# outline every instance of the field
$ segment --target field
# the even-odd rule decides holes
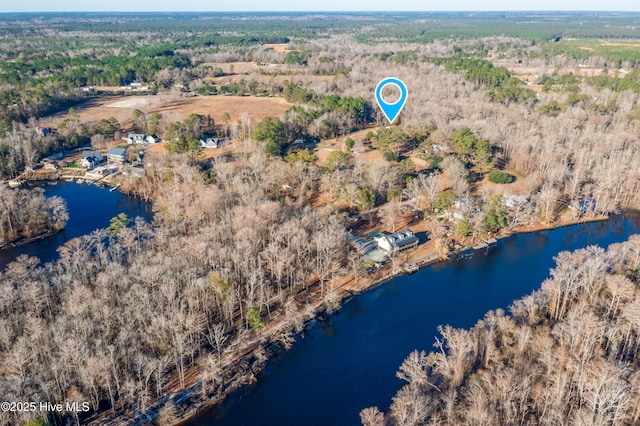
[[[545,66],[535,67],[524,65],[514,64],[513,62],[502,60],[492,60],[493,66],[503,66],[507,68],[513,77],[515,77],[523,81],[534,84],[528,88],[539,92],[542,86],[536,85],[544,75],[553,75],[557,70],[555,66]],[[602,75],[605,71],[609,77],[624,77],[625,72],[618,69],[610,69],[606,70],[601,67],[594,67],[585,65],[572,68],[566,68],[561,70],[560,74],[571,74],[583,77],[592,77]]]
[[[191,114],[196,113],[205,115],[210,114],[217,123],[223,123],[222,116],[226,111],[230,116],[232,122],[237,121],[244,113],[248,114],[252,121],[257,121],[267,116],[279,117],[289,108],[293,105],[282,98],[275,98],[240,96],[198,96],[182,98],[175,94],[164,94],[160,95],[109,97],[97,98],[76,106],[75,111],[81,121],[99,120],[113,116],[117,118],[124,130],[130,126],[134,110],[138,109],[145,113],[152,113],[157,112],[171,115],[174,120],[183,120]],[[65,113],[60,113],[42,120],[43,125],[57,126],[69,115]]]
[[[551,57],[556,55],[565,54],[570,57],[576,59],[585,59],[593,57],[601,57],[608,61],[614,62],[612,65],[617,68],[618,63],[624,61],[629,61],[635,63],[640,61],[640,45],[637,39],[631,41],[627,41],[620,39],[613,41],[598,39],[583,39],[567,38],[556,43],[548,44],[543,50],[545,57]]]
[[[197,97],[184,98],[170,103],[158,108],[151,108],[150,112],[172,112],[181,120],[193,113],[197,113],[206,115],[210,114],[217,123],[223,123],[222,116],[226,111],[230,116],[232,122],[237,121],[243,114],[247,113],[254,122],[262,119],[267,116],[278,117],[293,105],[282,98],[241,96],[195,96]]]
[[[272,50],[277,53],[284,53],[292,51],[293,50],[287,49],[288,44],[280,43],[276,44],[272,43],[273,44],[264,44],[264,48],[267,49]]]
[[[275,67],[265,66],[261,66],[253,62],[232,62],[228,63],[210,62],[201,65],[216,68],[220,68],[226,75],[218,77],[214,77],[204,78],[205,81],[218,85],[230,84],[242,80],[256,81],[262,83],[276,83],[281,84],[285,81],[292,81],[304,84],[310,82],[322,81],[327,82],[334,80],[334,76],[330,76],[307,75],[304,71],[300,72],[296,69],[291,69],[285,65],[279,65]],[[293,74],[289,73],[293,70]]]
[[[257,63],[253,62],[207,62],[200,65],[202,67],[220,68],[224,73],[229,75],[238,74],[247,74],[260,71],[258,70],[265,67],[260,67]]]

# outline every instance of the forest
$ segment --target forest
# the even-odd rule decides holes
[[[41,188],[13,190],[0,185],[0,210],[1,214],[0,221],[0,249],[19,240],[43,236],[63,229],[68,219],[68,215],[65,201],[59,197],[44,197],[44,192]]]
[[[166,152],[145,153],[143,177],[118,176],[119,189],[153,203],[154,222],[118,215],[106,229],[69,241],[59,249],[60,260],[45,264],[24,255],[0,273],[0,359],[7,360],[0,372],[0,393],[10,400],[91,401],[91,414],[0,413],[0,424],[21,424],[32,420],[57,424],[149,421],[172,425],[185,416],[185,406],[223,398],[233,388],[256,379],[270,351],[291,348],[310,317],[338,309],[340,302],[333,285],[341,279],[367,279],[367,267],[349,244],[346,223],[351,218],[367,214],[369,225],[394,233],[408,204],[426,221],[443,260],[455,244],[517,231],[526,226],[555,226],[640,207],[640,72],[634,54],[638,14],[604,16],[528,14],[370,14],[311,15],[180,14],[168,19],[162,14],[90,14],[0,15],[0,178],[14,180],[49,155],[83,146],[117,145],[128,131],[155,134],[165,139]],[[634,364],[637,338],[632,319],[638,281],[638,240],[633,236],[627,244],[558,255],[557,266],[538,292],[514,304],[510,315],[493,311],[469,332],[444,327],[435,353],[412,353],[397,374],[409,383],[399,391],[387,416],[374,407],[361,412],[364,424],[482,423],[552,423],[562,418],[585,424],[634,423],[638,419]],[[44,199],[38,190],[11,190],[0,185],[0,244],[64,227],[67,212],[60,199]],[[228,99],[239,104],[254,97],[287,101],[285,114],[260,117],[210,108],[179,116],[172,107],[201,99]],[[373,99],[374,84],[392,74],[407,83],[411,95],[396,126],[387,126]],[[114,107],[103,118],[87,113],[90,104],[111,99],[175,100],[170,110],[134,109],[130,117],[118,118]],[[232,146],[226,154],[206,156],[198,139],[216,136]],[[134,83],[148,84],[148,93],[114,94],[109,90]],[[55,130],[44,135],[37,128],[57,120]],[[451,235],[438,234],[439,219],[451,227]],[[605,43],[617,46],[603,55]],[[281,52],[268,45],[285,44]]]
[[[291,297],[318,280],[328,309],[335,309],[328,282],[345,268],[349,250],[344,233],[336,217],[299,204],[274,202],[266,193],[276,179],[286,179],[288,171],[283,162],[267,163],[263,152],[257,151],[239,165],[224,164],[228,179],[220,179],[215,189],[207,185],[196,167],[188,164],[159,164],[152,173],[161,183],[154,206],[159,224],[154,227],[139,219],[119,217],[106,229],[70,241],[60,248],[60,260],[40,266],[35,258],[22,256],[0,274],[0,352],[4,361],[0,393],[9,400],[73,401],[79,398],[91,402],[92,410],[110,416],[127,412],[132,419],[146,412],[157,400],[164,401],[170,392],[183,388],[193,371],[199,371],[198,395],[216,395],[234,375],[231,369],[221,369],[225,360],[241,353],[254,338],[290,343],[303,318],[314,313]],[[274,308],[286,305],[286,320],[274,336],[255,336],[254,332],[272,318]],[[18,424],[39,413],[0,413],[2,424]],[[167,173],[174,175],[170,182],[166,182]],[[54,422],[52,414],[45,420]]]

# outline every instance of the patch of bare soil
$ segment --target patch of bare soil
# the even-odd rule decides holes
[[[279,117],[288,109],[294,105],[282,98],[268,97],[234,96],[194,96],[196,97],[185,98],[166,104],[159,108],[152,108],[149,112],[172,112],[176,114],[179,119],[187,118],[190,114],[195,113],[206,115],[211,115],[216,123],[221,124],[225,122],[221,118],[226,111],[231,117],[230,122],[236,122],[242,115],[247,114],[253,123],[262,119],[267,116]]]
[[[198,96],[183,98],[176,92],[157,95],[139,96],[131,96],[99,97],[89,100],[74,107],[75,112],[81,122],[94,121],[115,117],[123,128],[130,127],[133,117],[133,112],[137,109],[145,113],[175,113],[174,120],[183,120],[193,113],[211,115],[217,123],[223,124],[222,116],[225,112],[229,113],[231,119],[230,123],[236,121],[246,113],[253,123],[267,116],[279,117],[289,108],[293,105],[282,98],[274,98],[243,96]],[[41,120],[41,125],[57,127],[69,115],[66,113],[59,113]]]
[[[272,50],[277,53],[284,53],[292,51],[293,50],[287,49],[288,44],[282,43],[280,44],[265,44],[262,46],[266,49]]]

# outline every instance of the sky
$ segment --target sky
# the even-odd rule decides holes
[[[450,0],[446,1],[436,0],[236,0],[229,1],[221,0],[67,0],[30,0],[22,1],[0,0],[0,12],[80,11],[463,11],[498,10],[502,11],[519,10],[575,10],[640,11],[640,1],[636,0],[508,0]]]

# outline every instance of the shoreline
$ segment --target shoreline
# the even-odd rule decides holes
[[[256,370],[254,364],[244,371],[236,371],[232,380],[225,388],[222,393],[206,401],[202,401],[197,389],[197,383],[190,387],[193,392],[194,404],[177,416],[175,425],[183,425],[187,422],[223,403],[229,396],[244,386],[254,384],[260,380],[266,364],[274,355],[288,350],[276,341],[269,341],[265,349],[264,360]],[[339,299],[341,305],[358,295],[363,294],[376,288],[397,277],[409,273],[401,267],[409,263],[416,264],[419,268],[410,274],[425,268],[442,262],[453,261],[465,253],[472,253],[490,248],[491,245],[483,249],[476,249],[472,248],[462,249],[458,246],[451,251],[448,258],[442,259],[436,256],[432,258],[422,258],[412,262],[408,261],[401,263],[392,270],[390,265],[380,268],[378,276],[361,278],[357,283],[353,277],[334,289],[341,292]],[[517,229],[494,237],[498,240],[506,239],[515,235],[554,230],[576,225],[609,221],[609,216],[596,216],[573,221],[569,221],[528,229]],[[320,299],[316,299],[317,306],[313,317],[305,321],[303,330],[307,329],[313,322],[320,320],[324,312],[322,308],[324,301]],[[240,357],[235,361],[226,367],[236,369],[245,361],[244,357]],[[247,355],[258,349],[260,345],[252,348]],[[278,319],[269,325],[277,326]],[[427,259],[421,263],[421,259]]]
[[[64,228],[59,230],[53,230],[45,232],[45,233],[30,237],[25,237],[15,240],[4,245],[0,247],[0,252],[7,250],[16,248],[23,245],[50,237],[60,232],[64,231]]]
[[[282,306],[278,306],[268,324],[258,332],[252,332],[246,341],[229,348],[229,352],[220,363],[220,380],[203,394],[201,377],[202,367],[197,363],[189,368],[185,388],[179,388],[173,375],[168,375],[166,381],[168,388],[166,393],[154,401],[136,418],[126,411],[121,411],[115,418],[108,418],[105,412],[94,413],[83,420],[90,424],[110,425],[133,424],[144,424],[160,416],[165,408],[174,406],[174,424],[183,424],[223,403],[230,395],[247,385],[254,384],[261,379],[267,362],[275,356],[288,350],[279,338],[286,331],[289,318],[284,318]],[[447,258],[438,258],[428,240],[404,257],[398,257],[396,262],[391,262],[369,274],[356,276],[352,273],[337,279],[332,283],[325,283],[324,287],[333,291],[340,305],[403,274],[410,274],[437,263],[452,260],[465,253],[474,253],[482,249],[474,249],[461,243],[469,240],[450,239],[454,244]],[[326,307],[327,303],[326,293],[322,293],[320,283],[316,281],[294,296],[298,311],[296,319],[302,322],[301,332],[305,330],[315,321],[320,320],[332,311]],[[571,220],[560,220],[553,224],[540,224],[507,231],[493,237],[499,240],[519,234],[551,230],[588,223],[607,221],[609,216],[597,216]],[[98,181],[87,179],[83,176],[75,176],[65,180],[61,174],[54,179],[30,180],[25,184],[56,184],[60,182],[82,180],[105,189],[109,186],[117,188],[117,182]],[[59,230],[20,241],[16,246],[53,236]],[[294,343],[300,332],[292,334]],[[404,267],[412,265],[411,269]]]
[[[92,178],[85,175],[86,171],[80,168],[67,169],[63,170],[56,170],[44,173],[35,173],[31,172],[30,174],[24,173],[14,179],[0,181],[0,183],[8,186],[11,188],[19,188],[28,185],[35,185],[50,184],[54,185],[61,182],[73,182],[94,184],[100,187],[117,187],[118,183],[108,179],[113,175],[109,175],[99,178]],[[65,175],[64,171],[68,172]]]

